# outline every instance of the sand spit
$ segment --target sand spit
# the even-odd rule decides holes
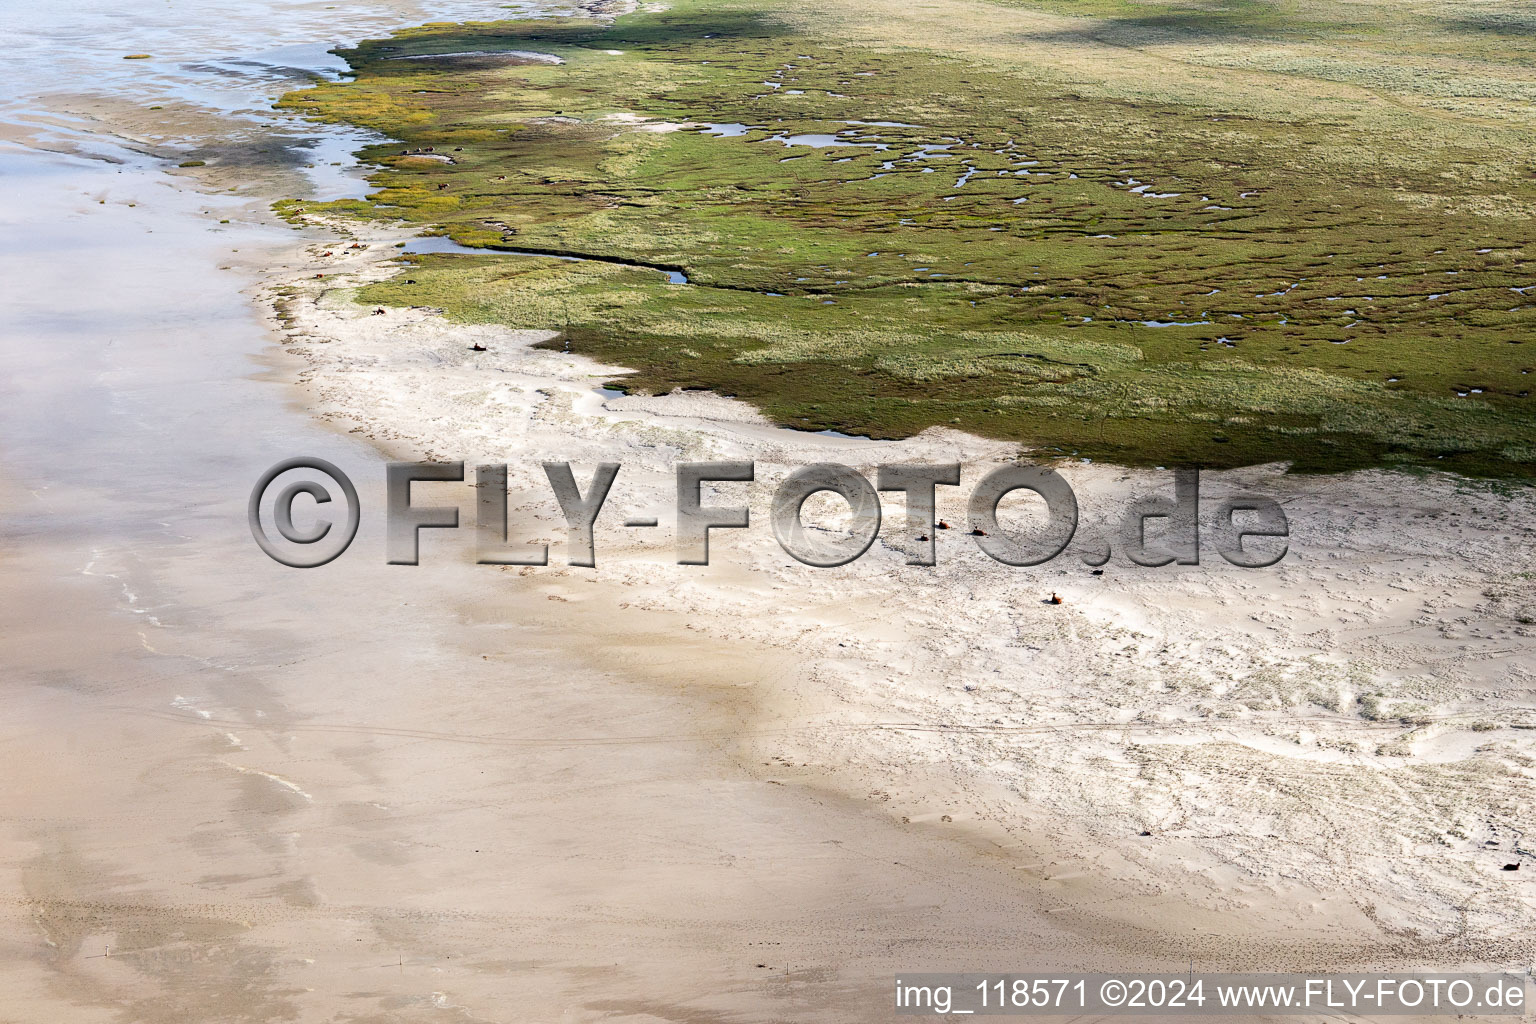
[[[778,430],[745,405],[713,395],[608,398],[598,388],[624,371],[557,351],[532,350],[545,333],[451,324],[429,309],[363,309],[352,300],[354,286],[396,273],[394,235],[377,232],[364,252],[316,244],[311,265],[268,286],[315,415],[405,456],[509,463],[514,536],[552,545],[549,568],[465,569],[514,574],[566,605],[593,661],[619,663],[666,686],[692,682],[737,692],[751,724],[736,742],[757,771],[874,801],[911,827],[947,830],[1006,849],[1048,894],[1103,890],[1097,915],[1128,920],[1154,913],[1152,894],[1177,894],[1203,929],[1257,921],[1272,933],[1334,922],[1366,944],[1408,952],[1451,940],[1463,958],[1498,962],[1530,955],[1532,798],[1536,796],[1536,576],[1536,503],[1529,491],[1438,476],[1373,472],[1300,479],[1271,466],[1202,477],[1208,498],[1252,490],[1281,500],[1292,524],[1291,555],[1270,570],[1234,569],[1209,550],[1201,566],[1140,569],[1117,554],[1097,575],[1082,561],[1136,495],[1172,492],[1171,474],[1078,463],[1062,467],[1083,509],[1078,539],[1055,563],[1019,570],[990,561],[964,535],[966,494],[988,467],[1015,458],[1012,446],[938,429],[895,443]],[[965,486],[940,489],[939,515],[959,528],[941,534],[936,568],[905,565],[905,520],[889,507],[881,538],[861,560],[835,570],[800,566],[778,549],[766,517],[773,486],[791,469],[822,460],[862,467],[905,461],[962,461]],[[720,502],[750,493],[753,528],[714,534],[711,567],[676,566],[671,535],[675,460],[754,459],[757,482],[722,486]],[[566,568],[563,525],[538,463],[571,460],[583,482],[597,461],[624,464],[597,527],[597,569]],[[731,671],[634,653],[680,632],[733,653]],[[833,527],[837,506],[812,500],[807,512]],[[623,530],[629,516],[658,516],[658,530]],[[746,670],[753,649],[780,669]]]

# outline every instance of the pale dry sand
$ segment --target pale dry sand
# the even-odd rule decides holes
[[[450,324],[430,309],[370,310],[352,304],[350,286],[394,273],[392,234],[376,233],[364,253],[314,245],[310,267],[276,281],[268,295],[287,319],[287,351],[305,361],[298,379],[318,417],[401,456],[509,463],[515,537],[552,544],[550,568],[476,569],[552,602],[589,663],[681,693],[725,693],[743,714],[731,743],[758,777],[866,801],[906,831],[954,837],[1002,856],[1058,921],[1122,948],[1173,950],[1233,969],[1359,956],[1510,963],[1530,956],[1533,741],[1532,677],[1536,672],[1536,510],[1528,493],[1441,477],[1378,473],[1299,479],[1272,467],[1204,476],[1206,497],[1253,490],[1282,500],[1292,523],[1291,555],[1272,570],[1233,569],[1208,549],[1201,567],[1138,569],[1119,556],[1097,577],[1078,559],[1136,493],[1171,492],[1170,474],[1077,464],[1063,467],[1085,512],[1077,542],[1057,563],[1017,570],[987,560],[958,529],[941,534],[937,568],[908,567],[895,546],[906,533],[899,508],[889,508],[881,539],[862,560],[836,570],[802,567],[777,548],[766,519],[773,483],[805,462],[963,461],[967,486],[940,490],[940,516],[964,526],[964,495],[988,466],[1015,457],[1009,446],[940,430],[894,444],[781,431],[738,402],[705,395],[605,399],[595,388],[624,371],[529,345],[543,334]],[[757,483],[720,487],[721,504],[750,494],[753,528],[715,533],[711,567],[673,565],[671,463],[699,459],[755,459]],[[598,568],[565,568],[562,524],[538,464],[571,460],[582,482],[597,461],[624,464],[597,529]],[[469,557],[470,541],[431,539],[425,558]],[[629,532],[619,525],[629,515],[658,515],[661,529]]]

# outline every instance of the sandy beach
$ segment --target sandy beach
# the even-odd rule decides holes
[[[429,309],[375,311],[348,304],[349,288],[395,271],[394,235],[378,235],[363,253],[313,244],[313,266],[328,269],[282,279],[271,295],[286,321],[287,351],[305,361],[300,380],[321,419],[414,458],[507,462],[522,537],[552,546],[551,567],[501,570],[560,604],[559,617],[637,636],[637,644],[601,645],[591,657],[661,684],[736,689],[752,711],[744,745],[759,776],[788,772],[873,804],[898,824],[990,845],[1040,873],[1041,889],[1069,903],[1084,885],[1097,891],[1093,914],[1132,924],[1152,910],[1134,894],[1176,892],[1196,923],[1190,951],[1253,967],[1278,955],[1268,938],[1242,953],[1224,933],[1247,915],[1305,933],[1316,925],[1384,950],[1451,941],[1472,961],[1521,956],[1530,890],[1502,867],[1518,854],[1529,790],[1531,502],[1449,476],[1374,473],[1298,478],[1274,466],[1204,477],[1205,496],[1258,492],[1281,500],[1293,529],[1288,558],[1273,569],[1237,569],[1209,552],[1200,566],[1137,567],[1118,557],[1098,576],[1076,556],[1109,535],[1131,496],[1171,492],[1171,474],[1081,464],[1062,467],[1084,511],[1078,540],[1057,562],[1016,570],[984,557],[957,528],[941,536],[936,568],[906,566],[899,512],[864,559],[834,570],[801,566],[784,555],[767,528],[771,488],[788,471],[814,461],[842,462],[868,472],[877,464],[961,461],[969,479],[1020,454],[998,443],[937,430],[905,442],[875,442],[775,430],[744,405],[714,396],[615,397],[598,389],[624,371],[530,346],[547,335],[447,324]],[[674,565],[668,521],[673,461],[753,459],[759,479],[730,493],[748,496],[757,530],[716,534],[709,568]],[[538,466],[541,460],[624,464],[604,516],[660,515],[663,535],[638,544],[620,528],[600,529],[596,569],[560,567],[564,526]],[[716,653],[692,670],[664,653],[679,634],[698,638]],[[940,491],[939,517],[965,524],[964,487]],[[652,666],[634,647],[661,655]]]

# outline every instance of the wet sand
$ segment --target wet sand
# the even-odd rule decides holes
[[[954,843],[906,833],[856,804],[751,778],[731,760],[729,710],[703,714],[696,692],[664,696],[616,675],[573,666],[542,629],[519,625],[519,600],[483,593],[479,619],[456,613],[464,576],[421,583],[408,605],[365,570],[269,598],[203,577],[171,581],[161,626],[125,613],[112,588],[57,574],[77,556],[72,546],[32,543],[8,554],[7,584],[27,599],[5,602],[3,658],[15,686],[7,700],[3,853],[7,1010],[23,1019],[228,1020],[429,1019],[459,1007],[467,1019],[884,1019],[887,976],[906,967],[1030,962],[1101,963],[1105,952],[1040,915],[1010,870]],[[358,600],[370,587],[392,597]]]

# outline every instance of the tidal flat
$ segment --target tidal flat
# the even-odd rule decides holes
[[[81,0],[8,9],[9,94],[0,101],[6,375],[0,375],[0,666],[7,683],[0,827],[4,1018],[72,1022],[889,1021],[892,975],[913,970],[1153,971],[1509,968],[1535,958],[1536,517],[1516,320],[1527,294],[1530,15],[1515,3],[1125,4],[1113,0],[672,6],[616,18],[457,26],[517,12],[471,0],[171,0],[136,6]],[[812,463],[962,462],[965,486],[939,488],[936,567],[907,564],[914,534],[893,514],[864,560],[823,570],[789,560],[766,526],[774,483]],[[1287,460],[1202,474],[1205,495],[1273,494],[1295,525],[1289,556],[1270,570],[1091,562],[1130,501],[1169,493],[1171,473],[1113,463],[1181,457]],[[478,565],[475,493],[459,492],[463,531],[428,531],[419,567],[386,565],[386,462],[453,459],[508,464],[509,538],[550,549],[546,567]],[[1052,565],[1021,571],[987,559],[965,529],[963,492],[1023,447],[1095,460],[1060,467],[1082,498],[1081,542]],[[357,544],[325,569],[297,572],[262,555],[247,526],[250,485],[277,458],[321,455],[355,476],[365,512]],[[761,479],[720,492],[758,527],[717,536],[710,568],[674,564],[675,462],[752,459]],[[598,537],[598,566],[579,567],[540,461],[624,464]],[[334,42],[440,21],[351,51],[358,81],[326,85]],[[812,529],[844,525],[832,499],[805,506]],[[371,185],[347,154],[371,142]]]
[[[607,18],[550,18],[421,26],[342,51],[355,76],[285,95],[281,107],[390,136],[363,156],[378,167],[367,199],[280,204],[291,220],[400,220],[487,254],[412,253],[399,274],[362,289],[360,303],[440,309],[452,321],[560,332],[549,344],[629,369],[607,384],[635,395],[706,389],[748,401],[779,426],[899,439],[938,425],[1027,447],[1039,457],[1084,458],[1132,466],[1289,464],[1299,471],[1429,467],[1476,475],[1527,478],[1536,464],[1528,336],[1536,274],[1526,249],[1536,206],[1528,67],[1536,52],[1517,5],[1322,3],[943,2],[915,10],[790,0],[684,1]]]

